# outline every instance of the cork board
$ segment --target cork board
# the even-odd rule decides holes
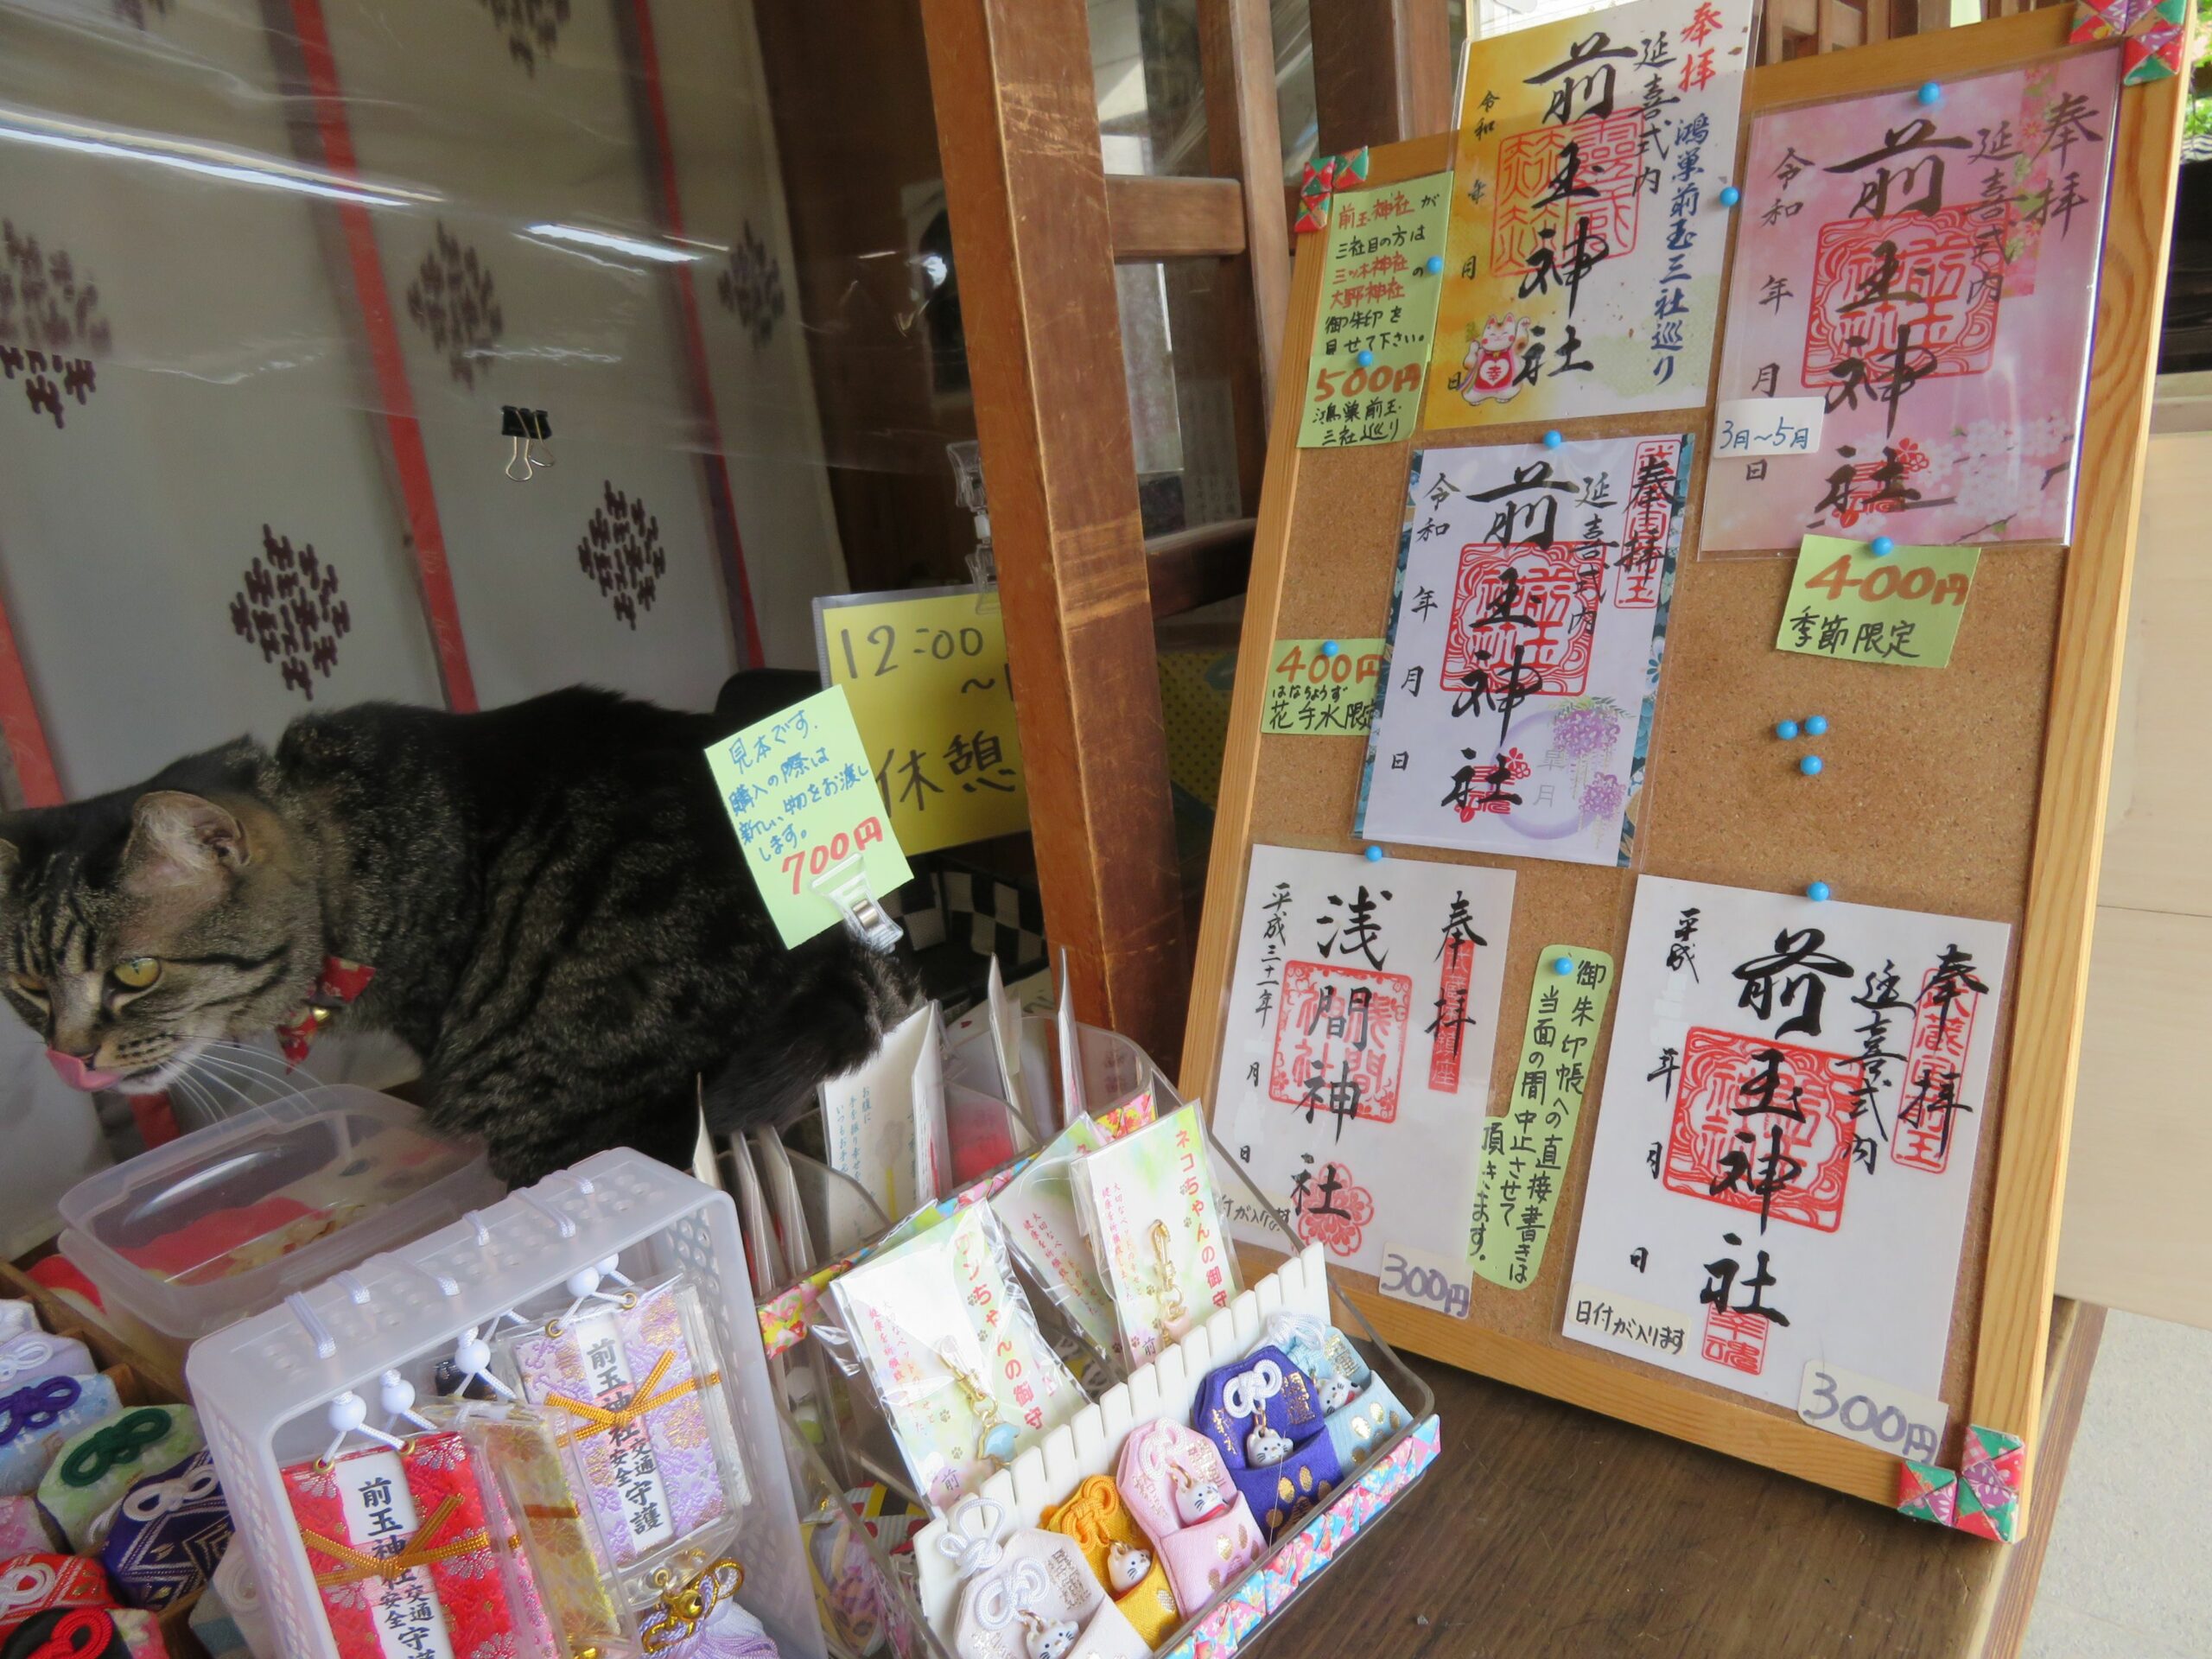
[[[1795,553],[1700,557],[1698,535],[1712,410],[1562,424],[1568,438],[1689,432],[1697,448],[1631,866],[1615,869],[1394,845],[1391,857],[1511,868],[1517,877],[1501,1021],[1513,1026],[1547,940],[1623,951],[1639,874],[1797,893],[1813,873],[1856,902],[2007,922],[2012,944],[1954,1309],[1942,1398],[1953,1406],[1947,1465],[1969,1422],[2027,1440],[2031,1479],[2063,1166],[2178,134],[2180,99],[2172,80],[2122,94],[2072,546],[2018,544],[1985,551],[1955,658],[1945,671],[1889,671],[1772,649]],[[1185,1098],[1217,1099],[1220,1042],[1253,843],[1350,851],[1364,745],[1354,740],[1260,735],[1258,717],[1274,640],[1385,634],[1411,450],[1535,441],[1541,425],[1417,435],[1407,444],[1300,451],[1297,408],[1285,403],[1271,437],[1181,1082]],[[1476,1278],[1464,1321],[1377,1296],[1368,1275],[1342,1275],[1361,1310],[1391,1342],[1888,1504],[1896,1501],[1897,1459],[1804,1425],[1792,1413],[1560,1335],[1603,1070],[1600,1058],[1538,1281],[1517,1292]],[[1755,71],[1746,99],[1749,112],[1991,69],[2064,50],[2069,11],[2054,10]],[[1294,271],[1280,387],[1303,385],[1320,276],[1317,238],[1306,238]],[[1827,774],[1808,785],[1770,734],[1776,717],[1815,711],[1828,715]],[[1371,181],[1409,179],[1450,165],[1446,136],[1374,150]],[[1495,1060],[1491,1107],[1502,1109],[1516,1055],[1508,1043]]]

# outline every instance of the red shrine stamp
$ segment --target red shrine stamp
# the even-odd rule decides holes
[[[1325,1116],[1389,1123],[1395,1121],[1411,1011],[1412,980],[1407,976],[1294,960],[1285,966],[1268,1087],[1269,1098],[1306,1112],[1309,1122]]]
[[[1715,1306],[1707,1306],[1700,1352],[1706,1361],[1756,1376],[1762,1373],[1770,1321],[1764,1315],[1728,1311]]]
[[[1529,256],[1542,245],[1546,230],[1554,251],[1567,249],[1575,239],[1580,221],[1587,219],[1587,243],[1611,258],[1632,251],[1637,241],[1644,124],[1641,110],[1627,110],[1608,116],[1587,116],[1565,125],[1548,124],[1503,140],[1499,147],[1491,253],[1493,273],[1527,276],[1533,270]]]
[[[1831,1233],[1840,1228],[1854,1141],[1852,1116],[1853,1063],[1844,1058],[1753,1036],[1693,1027],[1687,1033],[1662,1175],[1662,1185],[1671,1191]]]
[[[1608,553],[1606,543],[1560,542],[1548,547],[1482,543],[1463,546],[1455,582],[1440,684],[1451,688],[1494,686],[1497,694],[1580,696],[1586,691]]]
[[[1974,207],[1953,207],[1929,213],[1834,221],[1821,226],[1815,252],[1802,370],[1805,386],[1858,385],[1863,396],[1902,377],[1907,381],[1983,373],[1989,368],[1996,343],[2004,271],[2001,255],[1980,242]]]
[[[1892,1164],[1939,1175],[1947,1168],[1958,1112],[1967,1109],[1957,1095],[1966,1073],[1974,1024],[1982,994],[1965,988],[1946,1003],[1928,995],[1938,972],[1932,968],[1923,978],[1921,995],[1917,1000],[1891,1150]]]

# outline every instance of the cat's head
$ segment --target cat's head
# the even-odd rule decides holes
[[[239,746],[170,768],[145,785],[76,804],[0,817],[0,995],[45,1041],[56,1070],[74,1086],[148,1093],[167,1087],[211,1041],[263,1034],[301,1008],[315,987],[322,957],[319,904],[308,862],[280,815],[251,785],[259,752]]]

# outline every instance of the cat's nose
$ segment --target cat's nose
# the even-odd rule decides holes
[[[111,1086],[118,1079],[119,1074],[95,1069],[87,1063],[90,1057],[80,1057],[59,1049],[49,1047],[47,1052],[49,1061],[61,1079],[71,1086],[87,1092]]]

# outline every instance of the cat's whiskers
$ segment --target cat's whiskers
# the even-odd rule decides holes
[[[196,1057],[195,1062],[208,1067],[202,1077],[228,1077],[227,1085],[240,1096],[241,1101],[250,1099],[246,1090],[239,1087],[238,1078],[250,1084],[261,1100],[270,1103],[305,1095],[306,1090],[298,1081],[283,1072],[247,1065],[231,1054],[215,1052],[216,1047],[237,1047],[233,1045],[211,1045]],[[240,1050],[245,1054],[259,1058],[253,1050]]]
[[[226,1057],[234,1069],[254,1073],[276,1084],[295,1084],[296,1081],[292,1070],[274,1056],[235,1039],[215,1039],[207,1040],[204,1052],[219,1052]]]

